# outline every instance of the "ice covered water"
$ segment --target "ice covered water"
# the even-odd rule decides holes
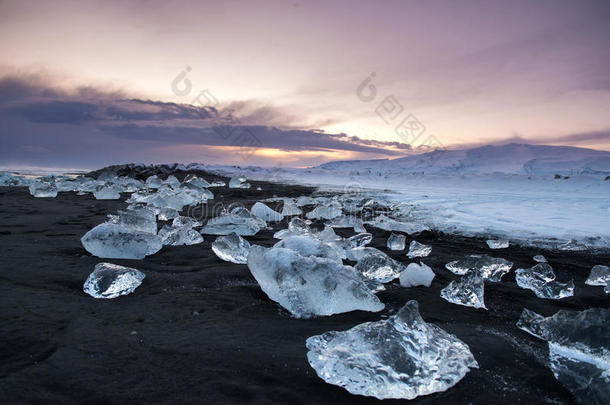
[[[321,257],[311,256],[305,257],[293,250],[285,248],[272,248],[268,249],[254,245],[250,250],[247,261],[248,267],[262,289],[270,299],[277,302],[297,318],[305,318],[329,315],[357,310],[371,311],[376,312],[382,310],[384,306],[353,269],[336,261]]]
[[[539,263],[543,263],[547,262],[547,259],[542,255],[535,255],[533,258],[533,260]]]
[[[252,186],[248,183],[246,177],[244,176],[236,176],[232,178],[231,178],[229,182],[229,188],[237,188],[248,189]]]
[[[416,241],[412,241],[409,246],[409,250],[407,254],[409,258],[423,257],[427,257],[431,252],[432,251],[432,247],[428,245],[422,244]]]
[[[489,248],[494,249],[501,249],[508,248],[509,246],[509,240],[499,239],[497,240],[487,240],[486,242]]]
[[[202,223],[191,217],[182,216],[178,216],[174,218],[172,222],[172,226],[177,227],[187,227],[192,228],[200,226],[202,226]]]
[[[399,234],[392,232],[387,241],[387,248],[391,250],[403,250],[405,249],[406,237],[405,235]]]
[[[297,235],[282,240],[274,245],[274,248],[285,248],[293,250],[299,253],[300,255],[305,257],[312,256],[323,258],[325,258],[342,264],[342,254],[338,250],[314,237],[303,235]]]
[[[111,200],[120,198],[120,189],[114,185],[102,185],[97,188],[93,193],[94,197],[99,200]]]
[[[486,255],[469,255],[462,259],[447,263],[445,267],[454,274],[461,275],[465,274],[471,270],[478,270],[484,279],[493,282],[499,282],[504,275],[509,272],[513,265],[513,263],[507,260],[500,258],[496,258]]]
[[[426,265],[422,262],[419,264],[415,263],[411,263],[407,266],[405,270],[400,273],[399,280],[401,286],[406,287],[410,287],[421,286],[430,287],[431,283],[435,276],[435,274],[430,267]]]
[[[254,215],[264,220],[269,222],[273,222],[282,221],[284,217],[283,215],[270,208],[266,205],[260,202],[256,202],[252,207],[250,211]]]
[[[602,265],[595,265],[592,269],[589,276],[585,282],[587,285],[598,286],[607,286],[610,282],[610,267]]]
[[[203,242],[204,240],[200,233],[188,226],[182,226],[164,225],[159,232],[159,237],[161,237],[163,245],[179,246],[186,245],[195,245]]]
[[[94,298],[112,299],[122,295],[126,295],[131,293],[140,285],[145,277],[145,274],[138,270],[133,268],[125,267],[109,263],[100,263],[95,266],[94,270],[88,277],[83,286],[83,291]]]
[[[453,335],[433,324],[426,323],[419,314],[417,302],[412,300],[406,303],[396,315],[384,320],[360,324],[346,331],[332,331],[307,338],[306,345],[308,350],[307,359],[319,377],[328,383],[342,387],[352,394],[369,396],[381,399],[410,399],[446,390],[452,387],[466,375],[471,368],[478,368],[478,364],[466,344]]]
[[[458,280],[453,281],[441,291],[441,297],[449,302],[460,305],[478,308],[487,309],[484,302],[484,279],[478,270],[471,270]]]
[[[570,391],[578,402],[584,404],[607,404],[610,396],[610,308],[594,308],[581,311],[561,310],[549,317],[544,317],[525,308],[516,326],[535,336],[548,342],[550,367],[556,379]]]
[[[399,277],[400,273],[406,269],[405,265],[391,258],[382,252],[377,253],[373,251],[360,258],[356,264],[355,269],[366,278],[372,281],[380,283],[387,283]]]
[[[212,250],[221,260],[241,264],[247,264],[247,257],[251,246],[249,242],[234,232],[225,236],[219,236],[212,244]]]
[[[516,269],[516,282],[519,287],[533,291],[538,298],[549,299],[558,299],[573,296],[574,284],[572,280],[566,283],[561,283],[555,280],[555,275],[551,266],[547,263],[540,263],[528,269]]]
[[[58,192],[57,187],[53,184],[39,181],[35,179],[29,186],[29,190],[31,195],[35,197],[42,198],[55,198]]]
[[[162,248],[162,241],[160,237],[154,234],[138,231],[119,224],[103,223],[93,228],[82,237],[81,241],[84,247],[88,252],[97,257],[108,258],[143,259],[145,256],[154,254]]]

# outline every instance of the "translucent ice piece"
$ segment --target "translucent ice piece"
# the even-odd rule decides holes
[[[435,276],[435,274],[430,267],[426,265],[421,261],[419,265],[415,263],[410,263],[403,272],[400,273],[399,279],[401,286],[406,287],[410,287],[421,286],[430,287],[431,283]]]
[[[585,282],[587,285],[598,286],[606,286],[610,281],[610,267],[602,265],[595,265],[592,269],[589,276]]]
[[[225,236],[219,236],[212,244],[212,249],[217,256],[222,260],[240,264],[247,264],[247,257],[251,246],[247,240],[235,233],[231,233]]]
[[[535,255],[533,258],[533,260],[539,263],[543,263],[548,261],[547,260],[543,255]]]
[[[392,232],[387,241],[387,245],[388,249],[393,250],[405,250],[406,236],[401,234],[396,234]]]
[[[246,177],[244,176],[236,176],[232,178],[231,178],[229,182],[229,188],[237,188],[248,189],[252,186],[248,183]]]
[[[227,235],[234,232],[241,236],[253,235],[259,232],[261,228],[261,220],[253,218],[252,217],[243,215],[231,213],[210,219],[200,231],[202,234],[223,235]]]
[[[308,338],[306,342],[308,361],[319,377],[328,383],[342,387],[352,394],[370,396],[380,399],[409,399],[449,389],[462,379],[471,368],[479,368],[467,345],[453,335],[433,324],[426,323],[419,314],[417,301],[408,301],[396,315],[384,320],[360,324],[346,331],[332,331]]]
[[[313,237],[302,235],[298,235],[285,239],[283,239],[275,244],[273,248],[283,248],[290,249],[295,251],[304,257],[313,256],[324,258],[340,263],[342,263],[342,255],[338,250],[327,244]]]
[[[53,184],[39,181],[35,179],[29,186],[29,190],[31,195],[35,197],[42,198],[55,198],[58,192],[57,187]]]
[[[153,234],[157,234],[157,227],[156,216],[153,210],[145,207],[139,207],[118,212],[116,223],[137,231],[145,232]]]
[[[188,226],[176,226],[164,225],[159,232],[159,235],[162,239],[163,246],[164,245],[178,246],[187,245],[187,246],[202,243],[204,240],[200,233]]]
[[[302,214],[302,210],[298,207],[297,206],[294,200],[290,198],[284,198],[283,201],[284,201],[282,210],[281,215],[286,216],[300,215]]]
[[[458,280],[453,281],[441,291],[441,297],[449,302],[456,304],[470,307],[487,309],[484,303],[484,279],[478,270],[471,270]]]
[[[381,254],[374,252],[372,252],[359,259],[354,268],[366,278],[373,281],[381,283],[387,283],[399,277],[400,273],[407,269],[405,265],[393,259],[381,252]]]
[[[427,257],[431,252],[432,251],[432,247],[428,245],[422,244],[414,240],[410,243],[409,250],[407,254],[409,258],[423,257]]]
[[[174,218],[172,222],[172,226],[177,227],[187,227],[191,228],[200,226],[203,224],[202,223],[191,217],[179,216]]]
[[[560,283],[555,280],[555,275],[551,266],[547,263],[540,263],[528,269],[516,269],[516,281],[519,287],[526,289],[532,290],[538,298],[549,299],[558,299],[573,296],[574,286],[573,280],[566,283]]]
[[[489,248],[494,249],[499,249],[508,248],[509,246],[509,241],[507,240],[500,239],[498,240],[487,240],[486,242]]]
[[[266,221],[273,222],[282,221],[284,217],[283,215],[275,211],[264,204],[257,201],[252,207],[250,211],[252,214]]]
[[[425,230],[429,230],[428,226],[415,222],[402,222],[388,217],[384,215],[380,215],[373,220],[365,222],[377,228],[386,230],[391,231],[397,231],[406,233],[411,234],[421,232]]]
[[[137,231],[122,225],[107,223],[103,223],[90,230],[81,239],[82,244],[88,252],[97,257],[108,258],[143,259],[145,256],[153,254],[160,250],[163,245],[160,237],[150,233]]]
[[[95,298],[111,299],[123,295],[131,294],[142,282],[146,275],[139,270],[108,263],[100,263],[95,266],[94,270],[88,277],[83,286],[84,292]]]
[[[486,255],[469,255],[462,259],[447,263],[445,267],[455,274],[460,275],[466,274],[470,270],[478,270],[485,279],[492,282],[499,282],[504,275],[509,272],[513,265],[513,263],[507,260],[500,258],[496,258]]]
[[[384,306],[353,269],[335,261],[315,256],[303,257],[294,250],[282,248],[275,248],[267,249],[256,245],[251,247],[247,262],[250,271],[262,289],[267,295],[298,318],[329,315],[357,310],[371,311],[376,312],[382,310]]]

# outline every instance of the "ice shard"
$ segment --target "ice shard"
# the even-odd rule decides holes
[[[145,256],[154,254],[162,248],[162,241],[160,237],[154,234],[138,231],[119,224],[103,223],[93,228],[82,237],[81,241],[84,247],[88,252],[97,257],[108,258],[143,259]]]
[[[535,336],[548,342],[550,367],[556,379],[572,393],[579,404],[607,404],[610,396],[610,308],[593,308],[582,311],[560,310],[552,316],[544,317],[525,308],[516,326]]]
[[[547,262],[547,259],[542,255],[535,255],[533,258],[533,260],[539,263],[543,263]]]
[[[330,226],[335,227],[344,228],[353,227],[354,232],[360,233],[367,232],[365,228],[361,219],[351,215],[342,215],[334,218],[326,223]]]
[[[157,233],[157,227],[156,216],[153,210],[145,207],[136,207],[122,211],[118,211],[118,214],[116,218],[116,223],[137,231],[155,234]]]
[[[122,295],[126,295],[131,293],[140,285],[145,277],[145,274],[138,270],[109,263],[100,263],[95,266],[94,270],[88,277],[83,286],[83,291],[89,295],[95,298],[111,299]]]
[[[246,177],[244,176],[236,176],[232,178],[231,178],[229,182],[229,188],[235,188],[248,189],[252,186],[248,183]]]
[[[489,248],[494,249],[501,249],[508,248],[510,244],[508,240],[500,239],[496,240],[487,240],[486,242]]]
[[[269,222],[273,222],[282,221],[284,217],[283,215],[270,208],[266,205],[257,201],[252,207],[250,211],[252,214],[264,220]]]
[[[359,275],[350,267],[330,259],[314,256],[304,257],[294,250],[283,248],[273,248],[267,249],[256,245],[251,247],[247,262],[249,269],[261,288],[272,300],[277,302],[297,318],[305,318],[329,315],[357,310],[378,312],[385,307],[367,286]]]
[[[407,269],[405,265],[391,258],[382,252],[379,253],[372,251],[358,260],[354,268],[367,279],[380,283],[387,283],[399,277],[400,273]]]
[[[441,290],[441,297],[449,302],[460,305],[478,308],[487,309],[484,302],[484,279],[479,270],[470,270],[458,280],[455,280]]]
[[[384,215],[380,215],[373,220],[365,222],[377,228],[386,230],[391,231],[396,231],[403,232],[409,234],[418,233],[429,229],[428,227],[420,223],[414,222],[402,222],[388,217]]]
[[[261,228],[265,227],[265,221],[255,216],[251,215],[247,209],[239,207],[229,213],[210,219],[201,230],[201,234],[223,235],[227,235],[234,232],[241,236],[253,235],[259,232]]]
[[[372,241],[372,234],[368,233],[362,233],[355,235],[344,240],[343,244],[345,249],[351,249],[355,248],[362,247],[368,244]]]
[[[602,265],[595,265],[592,269],[589,276],[585,282],[587,285],[598,286],[607,286],[610,282],[610,267]]]
[[[471,270],[476,270],[480,272],[484,279],[493,282],[499,282],[504,275],[509,272],[513,265],[513,263],[507,260],[500,258],[496,258],[486,255],[469,255],[462,259],[447,263],[445,267],[454,274],[461,275],[465,274]]]
[[[53,184],[44,182],[38,180],[34,180],[29,186],[29,190],[31,195],[38,198],[56,198],[58,191],[57,187]]]
[[[106,184],[108,185],[103,185],[98,187],[93,193],[94,197],[98,200],[112,200],[120,198],[120,189],[114,185],[110,184]]]
[[[407,255],[410,258],[423,257],[427,257],[431,252],[432,251],[432,247],[428,245],[422,244],[414,240],[410,243],[409,248]]]
[[[308,338],[306,342],[308,361],[319,377],[328,383],[342,387],[352,394],[370,396],[379,399],[410,399],[446,390],[452,387],[459,381],[473,368],[479,367],[468,346],[455,336],[433,324],[426,323],[419,314],[417,302],[413,300],[406,303],[396,315],[384,320],[360,324],[346,331],[332,331]]]
[[[281,214],[284,216],[289,216],[300,215],[302,214],[302,210],[298,207],[297,207],[296,203],[293,199],[289,198],[284,198],[283,201],[283,205]]]
[[[538,298],[549,299],[558,299],[573,296],[574,284],[572,280],[566,283],[561,283],[555,280],[555,275],[551,266],[547,263],[540,263],[528,269],[516,269],[516,281],[519,287],[526,289],[532,290]]]
[[[392,232],[387,241],[387,248],[391,250],[403,250],[405,249],[406,237],[405,235],[399,234]]]
[[[435,276],[435,274],[430,267],[426,265],[422,262],[419,264],[415,263],[411,263],[407,266],[405,270],[400,273],[399,278],[400,285],[404,287],[410,287],[421,286],[430,287],[431,283]]]
[[[274,245],[274,248],[285,248],[293,250],[297,252],[304,257],[312,256],[329,259],[338,263],[342,263],[342,254],[336,249],[320,240],[310,236],[302,235],[297,235],[281,240]]]
[[[316,206],[312,211],[307,213],[306,216],[309,219],[332,219],[338,217],[342,215],[342,211],[341,206],[338,202],[330,202],[332,203]]]
[[[186,245],[195,245],[203,242],[204,240],[200,233],[188,226],[182,226],[164,225],[158,233],[159,237],[161,237],[163,245],[179,246]]]
[[[174,218],[172,222],[172,226],[177,227],[187,227],[192,228],[197,227],[202,225],[202,223],[191,217],[179,216],[178,216]]]
[[[247,240],[235,233],[231,233],[225,236],[219,236],[212,244],[212,250],[221,260],[241,264],[247,264],[247,257],[251,246]]]

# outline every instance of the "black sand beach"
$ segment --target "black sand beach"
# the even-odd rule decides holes
[[[158,253],[143,260],[100,259],[87,254],[79,239],[108,215],[128,205],[123,201],[97,201],[92,196],[61,192],[56,199],[32,198],[26,188],[0,187],[0,402],[8,404],[112,404],[135,403],[207,404],[217,403],[338,404],[379,403],[373,398],[355,396],[318,378],[306,359],[305,338],[331,330],[344,330],[366,321],[375,321],[394,313],[410,299],[418,300],[423,318],[458,336],[469,345],[480,367],[469,372],[462,381],[448,391],[418,398],[408,402],[425,404],[574,403],[572,395],[557,382],[546,365],[547,345],[515,327],[523,307],[547,316],[559,310],[610,306],[602,288],[584,285],[592,265],[610,263],[610,255],[551,251],[515,246],[500,250],[489,250],[484,240],[430,232],[414,235],[418,241],[434,246],[431,255],[423,260],[437,273],[431,287],[403,288],[395,281],[378,295],[387,308],[379,313],[356,312],[306,320],[295,319],[263,293],[246,266],[223,262],[209,248],[215,236],[205,236],[204,244],[179,247],[166,246]],[[439,293],[455,276],[444,268],[445,263],[473,253],[484,253],[514,261],[514,268],[499,284],[487,283],[484,290],[488,312],[451,304],[440,298]],[[95,264],[106,261],[136,268],[147,274],[143,283],[133,294],[110,300],[96,300],[82,292],[83,283]],[[514,269],[533,266],[533,255],[545,254],[561,282],[574,278],[576,296],[556,301],[537,299],[531,291],[519,289],[515,283]],[[212,189],[216,197],[212,204],[244,203],[248,209],[255,201],[274,196],[296,197],[314,192],[310,188],[254,182],[250,190]],[[408,264],[405,252],[390,252],[384,247],[390,232],[366,227],[375,236],[371,245]],[[275,230],[286,228],[286,221],[247,239],[253,244],[271,246]],[[344,236],[353,234],[352,229],[337,230]],[[212,181],[216,176],[205,174],[205,178]]]

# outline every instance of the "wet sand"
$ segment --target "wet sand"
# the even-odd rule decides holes
[[[318,378],[306,359],[305,338],[331,330],[344,330],[363,322],[379,320],[395,313],[407,300],[418,300],[423,318],[460,337],[470,348],[480,365],[450,390],[409,401],[424,404],[573,403],[572,395],[559,384],[544,363],[548,354],[546,344],[514,326],[524,306],[548,317],[559,309],[579,309],[610,306],[602,288],[583,284],[593,264],[610,264],[610,255],[552,251],[516,246],[500,250],[489,250],[484,240],[430,232],[415,235],[415,240],[434,246],[430,256],[422,260],[437,273],[431,287],[402,288],[396,280],[378,295],[387,308],[379,313],[356,312],[306,320],[295,319],[263,293],[246,266],[223,262],[209,248],[215,236],[205,236],[204,244],[178,247],[166,246],[158,253],[143,260],[100,259],[92,256],[80,244],[80,238],[109,214],[126,207],[125,196],[119,201],[97,201],[92,195],[78,196],[74,193],[60,193],[56,199],[32,198],[26,188],[0,187],[0,300],[0,395],[4,404],[84,404],[161,403],[184,404],[236,403],[347,404],[380,403],[373,398],[355,396]],[[488,312],[451,304],[440,298],[440,290],[457,277],[443,268],[445,263],[473,253],[484,253],[514,261],[514,267],[501,283],[487,283],[484,290]],[[134,294],[111,300],[96,300],[83,293],[82,284],[96,263],[105,261],[137,268],[148,276]],[[534,254],[544,254],[556,272],[558,281],[575,280],[575,297],[554,301],[537,299],[532,292],[516,287],[514,269],[532,266]],[[314,192],[310,188],[253,182],[252,190],[213,189],[216,207],[242,202],[248,209],[255,201],[274,196],[296,197]],[[385,242],[390,233],[367,226],[374,237],[372,245],[405,263],[411,262],[403,252],[386,251]],[[272,233],[287,226],[286,220],[247,239],[252,243],[267,246],[274,244]],[[336,230],[345,237],[354,233],[352,229]],[[190,210],[190,214],[197,217],[202,211]],[[218,176],[203,175],[210,181]]]

